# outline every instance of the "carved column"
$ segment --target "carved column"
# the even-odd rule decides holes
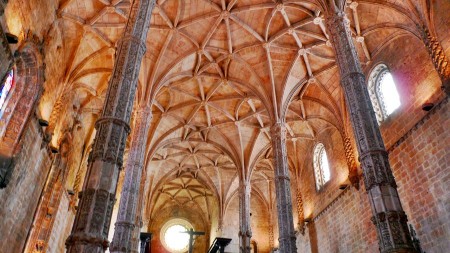
[[[279,235],[279,253],[286,253],[297,252],[296,245],[296,240],[293,220],[291,191],[290,180],[287,158],[286,139],[286,129],[285,122],[276,122],[271,128],[271,136],[274,160],[275,176],[275,182],[278,217]]]
[[[66,242],[68,253],[78,253],[87,252],[92,253],[103,252],[109,245],[107,238],[111,218],[119,172],[123,162],[123,155],[127,136],[130,130],[129,123],[135,95],[140,66],[145,50],[146,38],[150,23],[151,14],[156,0],[135,0],[131,9],[129,19],[122,38],[118,44],[115,65],[109,85],[101,118],[96,123],[96,135],[90,159],[84,190],[81,195],[81,199],[71,234]]]
[[[140,241],[141,229],[144,225],[144,223],[142,217],[142,213],[144,201],[144,194],[146,179],[144,174],[144,176],[140,181],[140,187],[138,204],[138,208],[136,213],[135,222],[136,226],[133,232],[132,243],[132,248],[131,252],[134,253],[140,253]],[[145,173],[146,169],[143,169],[142,172]],[[145,165],[144,162],[143,165]]]
[[[401,205],[397,190],[397,186],[389,164],[388,155],[384,145],[368,92],[358,57],[352,39],[348,20],[343,11],[336,11],[329,14],[326,20],[330,36],[336,55],[337,64],[340,70],[341,82],[345,94],[347,106],[355,136],[364,175],[364,179],[373,215],[372,220],[377,229],[380,251],[383,253],[414,252],[412,246],[407,224],[407,217]]]
[[[432,60],[434,66],[439,75],[442,82],[442,88],[448,96],[450,93],[450,63],[448,58],[446,57],[445,52],[442,46],[435,37],[434,38],[426,27],[419,28],[420,33],[421,31],[422,39]]]
[[[136,222],[140,222],[140,217],[137,221],[136,217],[138,216],[140,211],[139,204],[142,174],[144,164],[146,147],[146,143],[152,115],[151,114],[151,107],[143,107],[138,110],[136,114],[135,126],[133,131],[131,145],[125,171],[125,177],[120,202],[117,220],[115,227],[114,235],[110,250],[111,253],[122,252],[130,252],[138,246],[138,240],[134,246],[132,238],[133,239],[136,227],[141,227]]]
[[[240,253],[250,253],[250,246],[252,234],[251,228],[250,213],[250,200],[251,188],[250,184],[246,183],[242,183],[239,189],[239,215],[240,229],[239,233],[240,245]]]

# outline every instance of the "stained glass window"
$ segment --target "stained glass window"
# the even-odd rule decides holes
[[[4,83],[1,84],[0,91],[0,116],[2,115],[5,108],[6,103],[5,103],[12,88],[13,88],[14,82],[14,72],[12,69],[7,75],[5,80]]]
[[[325,184],[325,183],[329,181],[331,177],[330,169],[327,156],[324,145],[320,143],[315,146],[313,160],[315,173],[316,185],[317,190],[320,190]]]

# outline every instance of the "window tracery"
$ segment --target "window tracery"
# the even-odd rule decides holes
[[[374,110],[379,124],[388,118],[401,104],[399,94],[392,76],[388,68],[385,64],[380,64],[374,68],[370,74],[369,81],[369,93]]]
[[[327,155],[325,150],[325,146],[321,143],[320,143],[315,146],[313,159],[315,175],[316,183],[316,189],[319,190],[330,180],[331,176],[328,160]]]
[[[14,70],[10,70],[7,75],[4,82],[1,84],[0,89],[0,119],[3,115],[3,113],[6,107],[6,103],[7,99],[9,96],[14,85]]]

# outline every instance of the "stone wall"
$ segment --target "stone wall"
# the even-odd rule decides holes
[[[51,165],[51,157],[45,145],[43,145],[42,130],[34,116],[31,116],[24,133],[21,141],[22,149],[14,161],[15,165],[10,183],[5,189],[0,190],[0,218],[1,216],[0,229],[2,236],[0,243],[0,249],[2,249],[2,253],[12,253],[21,252],[23,248],[32,223],[35,211]]]
[[[427,253],[450,252],[450,150],[449,146],[450,140],[450,132],[448,128],[450,124],[450,104],[447,97],[444,101],[437,105],[435,109],[422,120],[417,123],[395,146],[391,148],[390,159],[397,182],[402,203],[410,221],[416,230],[423,247]]]
[[[239,229],[239,197],[237,193],[232,198],[226,209],[223,221],[222,237],[233,239],[230,243],[225,249],[227,253],[235,253],[239,252],[239,235],[238,237]]]
[[[449,186],[450,182],[450,150],[448,146],[450,139],[450,132],[444,127],[450,125],[450,104],[447,98],[403,136],[390,150],[390,160],[403,206],[409,218],[409,222],[413,225],[422,244],[422,248],[428,253],[435,253],[448,252],[450,248],[450,192]],[[315,253],[322,252],[332,252],[373,253],[378,252],[378,243],[375,228],[370,220],[371,213],[367,195],[363,187],[358,191],[353,188],[344,190],[341,194],[324,209],[315,215],[312,222],[308,224],[305,236],[297,234],[297,243],[299,251]]]
[[[75,216],[74,212],[72,210],[69,205],[70,201],[69,195],[65,191],[62,195],[54,223],[53,225],[52,232],[49,239],[47,253],[59,253],[65,251],[65,242],[71,231],[72,226]]]

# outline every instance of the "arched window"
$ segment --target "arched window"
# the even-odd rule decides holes
[[[189,245],[189,235],[186,233],[182,233],[194,227],[187,221],[183,219],[172,219],[165,224],[161,230],[161,240],[163,245],[169,252],[178,253],[187,252]]]
[[[370,74],[369,79],[369,92],[371,100],[378,122],[379,124],[383,121],[393,112],[401,105],[400,99],[395,83],[391,74],[388,68],[385,64],[380,64],[374,68]]]
[[[14,70],[10,70],[6,77],[4,82],[1,84],[0,89],[0,118],[1,118],[6,107],[6,102],[11,90],[12,90],[14,83]]]
[[[324,145],[320,143],[315,146],[313,160],[315,173],[316,185],[317,190],[320,190],[330,179],[331,175],[327,156]]]

